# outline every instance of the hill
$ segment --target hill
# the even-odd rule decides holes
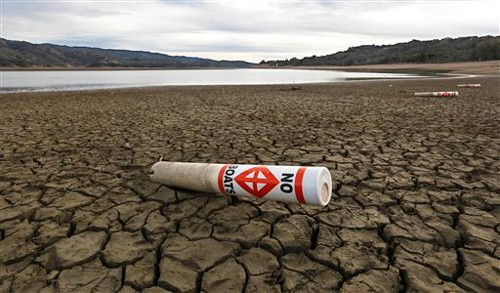
[[[475,37],[448,38],[425,41],[413,40],[409,42],[392,45],[368,45],[352,47],[345,51],[323,56],[316,56],[306,57],[302,59],[293,58],[289,60],[261,61],[260,65],[283,66],[306,66],[329,65],[345,66],[356,65],[379,64],[408,63],[439,63],[496,60],[500,60],[500,36],[489,36]]]
[[[253,64],[242,61],[218,61],[194,57],[174,56],[143,51],[137,51],[106,49],[83,47],[74,47],[50,44],[37,44],[21,41],[16,41],[0,38],[1,55],[0,58],[0,66],[5,67],[54,67],[77,68],[122,67],[165,68],[220,67],[230,68],[249,67]]]

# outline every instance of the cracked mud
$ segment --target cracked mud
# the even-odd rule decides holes
[[[481,89],[462,89],[458,98],[413,98],[412,92],[453,89],[458,80],[385,81],[301,86],[300,90],[291,90],[286,86],[246,86],[176,87],[76,92],[4,94],[0,96],[0,292],[136,292],[326,292],[397,291],[500,292],[500,86],[496,77],[459,80],[483,83]],[[170,161],[303,165],[322,165],[330,169],[333,177],[335,198],[324,208],[270,202],[249,198],[228,198],[173,189],[150,182],[148,175],[150,167],[160,156]]]

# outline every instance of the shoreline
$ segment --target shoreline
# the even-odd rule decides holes
[[[149,85],[145,86],[141,85],[135,86],[126,86],[86,88],[80,89],[70,89],[66,88],[56,89],[40,89],[28,90],[24,89],[16,90],[10,90],[10,88],[0,90],[0,95],[11,94],[36,93],[43,93],[52,92],[56,93],[65,92],[103,91],[125,89],[143,89],[145,90],[159,88],[182,87],[213,87],[256,86],[281,86],[285,87],[290,86],[302,86],[325,85],[344,84],[363,83],[378,82],[391,81],[395,82],[400,81],[423,80],[439,80],[454,79],[477,78],[500,77],[500,75],[480,74],[442,73],[432,73],[434,74],[414,77],[400,77],[388,78],[384,77],[376,78],[347,78],[342,80],[327,82],[286,83],[276,84],[219,84],[167,85]],[[302,68],[289,68],[289,70],[300,69],[304,69]]]
[[[201,87],[208,88],[250,87],[259,87],[263,86],[278,87],[285,89],[290,88],[312,86],[332,86],[336,84],[362,84],[384,82],[391,82],[419,80],[460,79],[489,77],[486,75],[463,75],[465,76],[449,77],[444,76],[442,77],[430,77],[408,78],[382,78],[366,79],[358,78],[360,79],[353,78],[353,79],[331,82],[292,83],[274,84],[237,84],[215,85],[163,85],[141,86],[111,87],[76,89],[50,89],[46,90],[42,89],[38,90],[17,90],[13,91],[9,90],[0,90],[0,95],[8,95],[34,93],[58,93],[83,92],[81,93],[90,92],[101,92],[121,90],[143,90],[145,91],[166,88],[164,89],[175,88],[197,88]]]
[[[496,75],[500,75],[500,60],[492,60],[490,61],[464,62],[440,63],[412,63],[390,64],[357,65],[349,66],[297,66],[292,68],[318,70],[341,70],[357,72],[358,71],[375,72],[408,73],[430,73],[437,74],[441,73],[458,74],[477,74],[486,75],[491,74]]]
[[[426,80],[438,79],[442,80],[449,79],[477,78],[484,77],[500,77],[500,60],[493,61],[452,63],[406,64],[387,64],[352,66],[309,66],[287,67],[279,67],[276,69],[296,70],[332,70],[349,72],[388,73],[399,73],[419,75],[419,77],[407,78],[404,77],[400,78],[350,78],[329,82],[292,83],[274,84],[267,84],[275,86],[303,86],[310,85],[350,83],[369,82],[378,82],[390,80],[396,82],[400,80],[411,80],[415,79]],[[123,89],[135,89],[137,88],[146,89],[161,87],[178,87],[201,86],[207,87],[216,86],[238,86],[240,85],[230,84],[223,85],[142,85],[120,86],[106,86],[91,88],[82,88],[36,89],[32,90],[27,88],[21,89],[11,89],[5,90],[5,87],[0,90],[0,95],[21,93],[42,92],[70,92],[101,91]],[[95,70],[100,71],[153,70],[151,71],[172,70],[217,70],[232,69],[236,70],[245,68],[21,68],[5,68],[0,69],[9,72],[46,71],[90,71]],[[253,69],[261,69],[272,70],[277,68],[271,67],[261,67],[257,66]],[[257,86],[266,84],[249,84],[241,86]]]
[[[321,65],[315,66],[285,66],[277,67],[256,65],[249,67],[180,67],[167,67],[163,68],[147,67],[57,67],[0,67],[0,71],[95,71],[102,71],[153,70],[207,70],[230,69],[299,69],[322,70],[335,70],[351,72],[362,71],[369,72],[392,73],[458,73],[471,74],[475,73],[492,74],[500,74],[500,60],[491,60],[487,61],[456,62],[444,63],[401,63],[340,66]]]

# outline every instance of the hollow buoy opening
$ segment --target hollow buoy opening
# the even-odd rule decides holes
[[[329,199],[329,188],[327,183],[323,183],[321,189],[321,195],[320,193],[321,198],[321,202],[324,203],[328,203]]]

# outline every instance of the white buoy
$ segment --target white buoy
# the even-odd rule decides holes
[[[480,88],[481,86],[481,84],[458,84],[457,87],[462,88]]]
[[[252,196],[268,200],[303,204],[324,206],[329,203],[332,192],[332,182],[331,175],[327,168],[321,167],[251,165],[215,164],[172,162],[157,162],[152,167],[154,174],[150,176],[152,181],[170,186],[203,192],[240,196]]]
[[[416,96],[427,97],[447,97],[458,96],[460,92],[456,91],[441,91],[439,92],[421,92],[413,94]]]

